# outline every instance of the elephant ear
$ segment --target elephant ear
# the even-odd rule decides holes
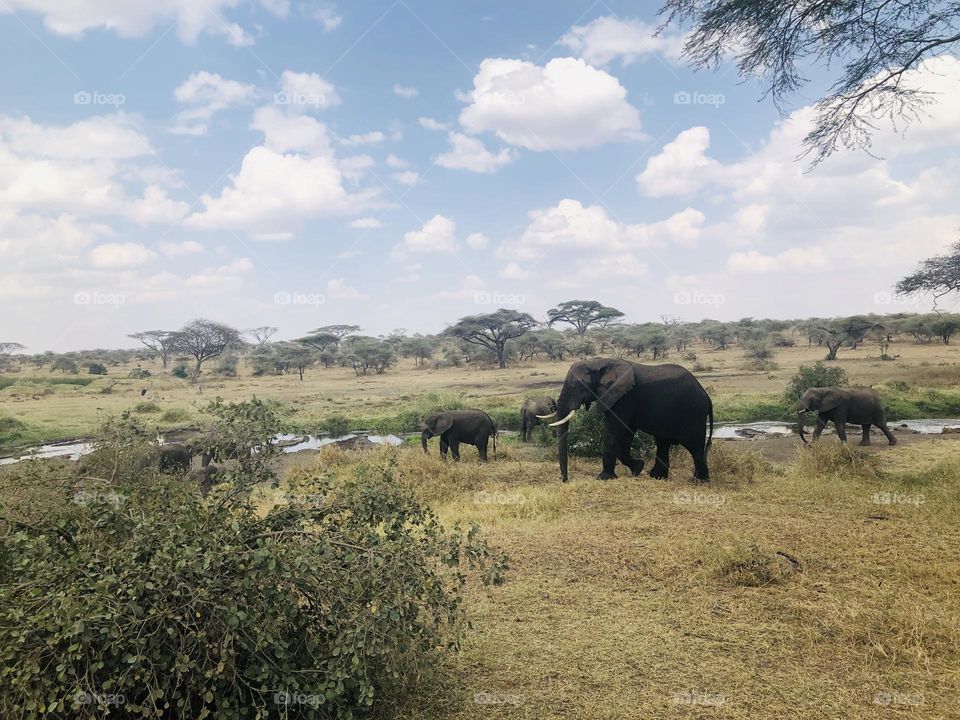
[[[438,436],[448,431],[453,426],[453,418],[448,414],[440,414],[435,419],[431,428],[434,435]]]
[[[597,389],[597,401],[602,412],[609,412],[621,398],[635,387],[635,377],[632,363],[622,360],[607,360],[605,366],[601,368]]]
[[[833,410],[840,406],[844,400],[841,391],[834,389],[829,389],[823,393],[819,409],[821,412],[825,412]]]

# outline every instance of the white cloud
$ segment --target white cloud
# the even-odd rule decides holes
[[[367,299],[366,295],[349,286],[343,278],[332,278],[327,282],[326,289],[327,296],[334,299],[347,300],[358,300]]]
[[[558,43],[568,47],[592,65],[605,65],[618,58],[626,65],[646,56],[657,54],[673,62],[679,61],[686,37],[664,32],[658,34],[656,25],[633,19],[622,19],[604,15],[583,26],[574,26]]]
[[[151,185],[145,188],[143,197],[133,202],[127,214],[131,219],[141,225],[145,225],[157,223],[173,224],[185,217],[190,208],[188,203],[170,199],[164,189],[155,185]]]
[[[125,243],[106,243],[93,248],[90,253],[90,259],[93,266],[100,268],[120,268],[140,266],[154,261],[158,255],[141,244],[130,242]]]
[[[402,242],[396,245],[393,250],[393,256],[398,259],[402,259],[406,253],[424,253],[451,252],[455,250],[456,246],[455,232],[456,226],[454,221],[442,215],[437,214],[423,224],[421,229],[407,232]]]
[[[348,225],[352,228],[361,229],[377,229],[382,227],[382,223],[378,219],[370,217],[355,219]]]
[[[480,232],[471,234],[465,239],[468,246],[475,250],[481,250],[486,248],[489,244],[489,238]]]
[[[407,99],[416,97],[419,93],[417,87],[405,86],[398,84],[394,84],[393,88],[393,92],[400,97]]]
[[[459,287],[454,290],[445,290],[438,293],[437,297],[442,300],[475,300],[478,294],[484,292],[486,287],[484,281],[479,276],[471,274],[463,278]]]
[[[491,131],[508,144],[538,151],[597,147],[607,142],[641,138],[639,112],[626,101],[627,92],[616,78],[576,58],[555,58],[542,67],[522,60],[495,58],[482,61],[472,90],[463,97],[468,104],[460,114],[460,123],[471,135]]]
[[[386,164],[390,167],[396,169],[404,169],[409,167],[410,163],[400,158],[393,154],[389,154],[386,159]]]
[[[201,33],[223,36],[233,45],[253,45],[253,37],[240,25],[227,19],[227,11],[238,7],[238,0],[204,0],[201,6],[190,0],[176,0],[172,2],[158,2],[154,0],[126,0],[119,2],[108,0],[5,0],[0,6],[0,14],[19,12],[35,13],[42,16],[45,27],[54,34],[78,38],[91,29],[112,30],[122,37],[142,37],[159,25],[176,23],[178,36],[183,43],[194,44]],[[261,0],[260,4],[272,13],[279,14],[287,3],[283,0]]]
[[[280,90],[274,97],[275,103],[291,110],[307,112],[314,110],[322,110],[339,105],[341,101],[334,86],[319,75],[312,73],[303,73],[287,70],[281,74]]]
[[[518,280],[526,278],[530,276],[530,273],[524,270],[515,262],[510,262],[499,272],[500,276],[506,279]]]
[[[325,32],[330,32],[338,28],[342,22],[342,17],[337,14],[335,6],[331,4],[320,4],[308,10],[308,16],[312,19],[320,23]]]
[[[200,243],[193,241],[185,241],[178,243],[163,242],[159,244],[158,248],[163,255],[170,257],[179,257],[202,253],[206,252],[205,248]]]
[[[411,186],[417,185],[419,183],[420,179],[419,173],[412,171],[403,171],[405,172],[393,173],[392,175],[393,179],[397,182],[404,185]]]
[[[449,124],[440,122],[430,117],[420,117],[417,122],[426,129],[434,131],[446,131],[450,128]]]
[[[451,147],[447,152],[438,156],[435,161],[437,165],[452,169],[463,169],[479,173],[492,173],[516,158],[509,148],[505,148],[495,155],[485,148],[481,140],[460,133],[452,132],[448,137]]]
[[[658,154],[648,160],[643,171],[636,176],[637,183],[644,194],[655,197],[693,193],[711,182],[718,163],[705,155],[710,146],[710,131],[705,127],[699,126],[683,131]]]
[[[375,165],[374,159],[368,155],[359,155],[341,159],[338,161],[338,165],[344,177],[355,183],[360,181],[366,174],[367,171]]]
[[[350,147],[359,145],[378,144],[384,141],[386,137],[384,133],[380,131],[374,131],[363,134],[353,134],[345,138],[341,139],[341,143],[346,146]]]
[[[292,239],[296,236],[291,232],[265,232],[263,233],[257,233],[253,235],[253,239],[264,242],[284,242]]]
[[[174,96],[176,101],[189,107],[176,115],[172,132],[179,134],[200,135],[207,132],[209,122],[215,113],[228,108],[252,102],[256,94],[256,88],[252,85],[222,78],[219,74],[201,71],[192,75],[174,90]]]

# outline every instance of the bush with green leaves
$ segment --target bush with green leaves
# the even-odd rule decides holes
[[[446,654],[457,648],[465,629],[462,591],[469,578],[498,583],[505,569],[505,558],[489,548],[476,529],[446,528],[397,481],[390,459],[361,464],[351,479],[335,481],[318,468],[302,471],[291,493],[265,511],[254,506],[248,496],[217,488],[205,499],[183,482],[164,477],[120,483],[84,495],[82,501],[66,496],[56,516],[0,520],[0,718],[64,718],[139,717],[235,719],[248,718],[354,718],[391,705],[433,672]]]
[[[175,377],[182,379],[187,379],[189,376],[189,372],[186,366],[182,364],[178,364],[172,369],[171,374]]]
[[[92,362],[87,365],[88,374],[95,375],[108,375],[108,369],[104,364],[96,362]]]
[[[254,398],[250,401],[234,402],[224,402],[219,396],[205,408],[205,412],[214,417],[214,423],[201,442],[200,450],[219,460],[231,460],[231,465],[225,469],[224,478],[245,486],[260,482],[276,482],[276,476],[271,463],[279,451],[275,441],[275,436],[287,429],[288,409],[277,401]]]
[[[569,451],[571,455],[590,457],[599,457],[602,453],[605,430],[604,415],[594,408],[590,410],[579,410],[570,423],[568,434]],[[634,436],[631,452],[634,457],[642,457],[651,454],[654,446],[653,439],[645,433],[639,432]]]
[[[798,373],[791,379],[784,394],[785,401],[796,403],[808,388],[819,387],[840,387],[848,385],[847,373],[840,367],[829,366],[819,360],[812,366],[800,366]]]

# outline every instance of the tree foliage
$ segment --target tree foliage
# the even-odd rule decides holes
[[[622,317],[624,313],[615,308],[606,306],[596,301],[571,300],[561,303],[555,308],[548,310],[547,315],[549,324],[564,323],[571,325],[575,328],[581,340],[589,328],[594,327],[603,328]]]
[[[956,242],[951,248],[949,253],[924,260],[916,271],[900,280],[895,287],[896,291],[901,294],[931,294],[934,299],[934,309],[940,299],[954,293],[960,294],[960,242]]]
[[[536,327],[537,323],[531,315],[510,309],[501,309],[491,313],[465,317],[445,330],[444,334],[455,337],[467,343],[482,346],[494,353],[500,368],[506,367],[506,344],[510,339],[520,337],[532,328]]]

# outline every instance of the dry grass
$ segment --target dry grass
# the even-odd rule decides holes
[[[596,481],[597,461],[573,461],[570,484],[558,483],[556,465],[542,448],[508,445],[490,465],[480,466],[468,449],[461,464],[445,463],[414,448],[369,450],[363,462],[388,462],[448,522],[478,522],[512,560],[507,583],[499,588],[474,587],[467,600],[474,625],[462,654],[451,662],[447,678],[427,686],[399,716],[440,720],[499,717],[584,719],[677,717],[768,718],[955,717],[960,694],[960,467],[954,442],[920,442],[868,457],[859,449],[830,444],[798,449],[796,458],[780,467],[769,464],[753,451],[721,443],[711,451],[714,481],[707,487],[689,484],[690,469],[680,456],[670,481],[626,477],[611,481]],[[352,472],[357,454],[325,449],[315,461],[328,472]],[[878,492],[900,501],[877,503]]]

